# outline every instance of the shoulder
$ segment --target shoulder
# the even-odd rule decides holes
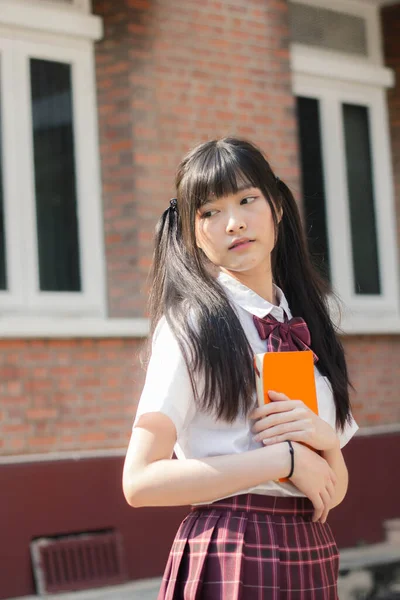
[[[151,353],[147,368],[145,382],[139,402],[134,425],[138,422],[139,417],[145,413],[160,412],[168,416],[174,424],[178,435],[193,416],[195,409],[193,391],[190,376],[185,360],[178,343],[177,339],[165,317],[161,317],[154,331],[151,343]]]
[[[152,341],[152,345],[164,342],[168,342],[172,340],[176,340],[176,336],[168,322],[166,317],[164,314],[158,322],[154,330]],[[185,316],[183,330],[187,324],[187,331],[199,331],[201,324],[201,318],[197,311],[187,303],[184,302],[181,309],[182,313]]]
[[[150,362],[154,364],[155,360],[166,368],[172,369],[181,368],[186,369],[187,365],[186,361],[190,361],[193,356],[193,348],[191,342],[191,338],[194,331],[199,331],[198,322],[193,311],[188,311],[185,317],[189,327],[185,330],[185,323],[179,331],[177,335],[164,315],[160,320],[154,330],[151,342],[151,353]]]
[[[148,370],[153,371],[156,364],[158,370],[164,374],[175,372],[185,368],[185,364],[184,357],[176,336],[164,315],[157,324],[152,337],[151,344],[151,352],[148,366]]]
[[[176,339],[169,325],[165,316],[162,316],[158,322],[154,330],[152,338],[152,349],[158,345],[160,345],[172,339]]]
[[[177,344],[177,338],[171,327],[168,322],[164,314],[157,324],[154,330],[152,338],[152,349],[159,347],[163,345]],[[195,311],[189,307],[185,307],[186,313],[186,319],[188,326],[194,329],[198,328],[199,319],[196,318]]]

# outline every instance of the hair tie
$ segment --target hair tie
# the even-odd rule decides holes
[[[172,198],[170,201],[170,209],[171,209],[176,212],[177,212],[177,200],[176,198]]]

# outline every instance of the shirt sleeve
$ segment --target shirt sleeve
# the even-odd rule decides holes
[[[359,427],[354,419],[354,418],[351,414],[351,421],[346,423],[345,427],[343,431],[344,432],[338,431],[338,435],[340,443],[340,448],[343,448],[350,440],[354,435],[359,428]]]
[[[331,425],[335,430],[339,439],[340,444],[340,448],[343,448],[350,440],[359,428],[352,414],[350,420],[346,424],[342,432],[336,425],[336,409],[331,384],[329,380],[326,376],[322,376],[318,370],[316,370],[316,381],[319,410],[319,416]]]
[[[164,316],[160,321],[154,333],[152,343],[152,351],[147,370],[145,382],[139,402],[133,426],[134,427],[141,415],[153,412],[161,412],[169,417],[173,422],[176,428],[178,438],[181,433],[195,413],[194,397],[189,375],[185,361],[175,337]]]

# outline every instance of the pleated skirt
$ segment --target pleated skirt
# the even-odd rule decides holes
[[[253,494],[244,494],[205,505],[195,506],[180,525],[171,549],[157,600],[338,600],[337,585],[339,565],[339,552],[329,525],[312,522],[313,506],[307,498],[276,497]]]

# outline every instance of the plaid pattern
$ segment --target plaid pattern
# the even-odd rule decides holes
[[[338,550],[329,525],[312,522],[313,506],[307,498],[293,497],[277,497],[253,494],[243,494],[207,505],[195,506],[182,523],[173,543],[157,600],[337,600],[337,583],[339,564]]]
[[[305,350],[310,350],[311,340],[310,332],[306,323],[302,317],[294,317],[289,320],[287,314],[284,312],[284,322],[282,323],[269,314],[262,318],[253,315],[253,320],[261,339],[267,340],[267,348],[268,352],[277,352]],[[314,362],[318,362],[318,358],[313,352],[314,358]]]

